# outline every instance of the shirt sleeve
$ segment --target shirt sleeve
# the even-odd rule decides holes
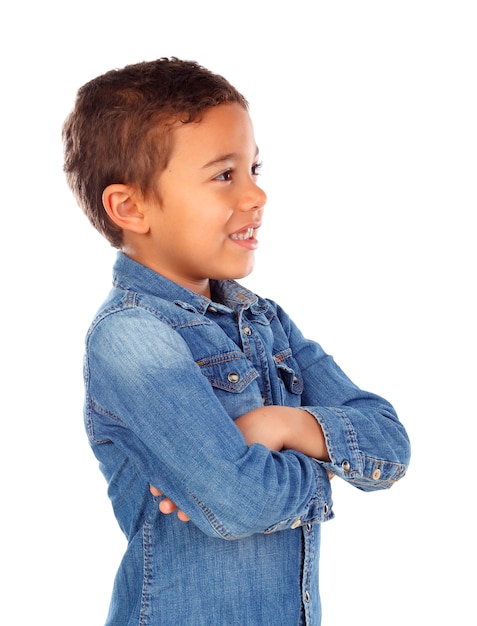
[[[189,347],[179,334],[155,316],[137,308],[132,307],[105,314],[93,327],[88,336],[85,363],[86,401],[85,417],[90,441],[112,465],[133,464],[137,475],[142,477],[146,489],[150,483],[159,488],[190,516],[192,522],[208,535],[225,539],[235,539],[257,533],[272,532],[312,522],[321,522],[332,517],[330,485],[326,469],[313,459],[294,451],[273,452],[259,444],[249,446],[215,395],[211,386],[192,357]],[[110,484],[110,493],[118,487]]]
[[[369,491],[388,488],[405,475],[410,459],[410,444],[408,436],[393,407],[387,400],[375,394],[362,390],[355,385],[318,343],[305,339],[302,333],[284,312],[277,306],[279,319],[288,336],[291,348],[303,378],[302,408],[315,416],[323,430],[331,463],[321,463],[329,471],[362,490]]]

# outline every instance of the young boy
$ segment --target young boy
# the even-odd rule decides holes
[[[320,625],[321,615],[318,581],[320,523],[333,517],[329,476],[336,475],[365,491],[388,488],[404,475],[409,459],[409,440],[390,403],[355,386],[317,343],[307,340],[276,303],[259,297],[234,281],[251,273],[266,196],[257,184],[260,162],[245,98],[225,80],[193,62],[164,58],[111,71],[83,86],[64,126],[65,170],[69,185],[88,218],[118,251],[113,288],[94,320],[87,335],[85,361],[85,422],[89,440],[106,480],[115,515],[129,543],[115,581],[107,625],[273,626]]]

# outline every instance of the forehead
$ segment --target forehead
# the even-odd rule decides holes
[[[234,154],[242,156],[255,155],[257,151],[252,122],[248,111],[236,103],[218,105],[207,109],[199,120],[178,126],[174,133],[174,146],[170,160],[178,158],[197,161],[205,163],[226,154]]]

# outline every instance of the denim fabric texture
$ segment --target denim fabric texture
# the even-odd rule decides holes
[[[118,522],[129,542],[116,577],[106,626],[273,626],[320,625],[321,619],[318,572],[321,523],[333,517],[329,470],[362,490],[386,489],[405,474],[410,452],[408,437],[389,402],[354,385],[317,343],[307,340],[282,309],[272,301],[261,299],[234,281],[212,281],[212,301],[186,289],[119,253],[114,268],[114,285],[88,331],[84,364],[85,386],[85,423],[89,441],[108,484],[108,493]],[[258,443],[248,447],[233,419],[264,404],[299,406],[313,414],[324,430],[331,462],[323,463],[292,450],[272,452]],[[150,483],[160,489],[192,518],[187,524],[158,511],[158,499],[149,494]]]

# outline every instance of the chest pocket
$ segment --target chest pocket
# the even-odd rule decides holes
[[[298,397],[302,394],[304,386],[303,378],[300,371],[298,364],[294,358],[291,349],[288,348],[274,355],[274,360],[277,370],[278,377],[282,384],[282,391],[284,403],[288,404],[292,398],[292,405],[296,405]]]
[[[206,377],[214,388],[233,393],[241,393],[249,386],[251,382],[258,378],[259,374],[242,352],[236,351],[230,352],[206,358],[197,362],[202,372]]]
[[[231,351],[196,361],[203,374],[209,381],[216,396],[232,419],[237,417],[262,404],[259,383],[259,373],[241,351]]]

